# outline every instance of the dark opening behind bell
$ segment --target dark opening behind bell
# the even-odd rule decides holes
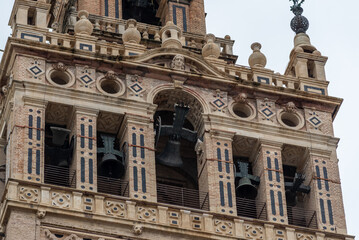
[[[125,171],[125,167],[122,161],[117,159],[117,158],[114,154],[108,153],[102,157],[102,158],[98,166],[98,175],[101,176],[113,178],[117,179],[122,177]]]

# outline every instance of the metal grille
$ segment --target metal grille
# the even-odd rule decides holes
[[[264,220],[267,220],[267,209],[266,204],[265,202],[261,202],[254,200],[250,199],[240,198],[236,197],[237,212],[237,216],[247,217],[252,218]]]
[[[193,208],[205,210],[209,210],[209,200],[207,192],[203,192],[193,189],[189,189],[173,186],[162,184],[157,183],[157,194],[158,202]]]
[[[98,176],[97,179],[97,184],[98,192],[110,194],[127,197],[129,196],[129,183],[120,179],[109,178],[109,177]]]
[[[289,224],[299,226],[313,228],[317,229],[318,228],[317,224],[317,220],[316,211],[312,210],[308,210],[303,208],[296,207],[292,207],[288,206],[287,208],[288,222]]]
[[[57,185],[62,186],[75,188],[76,186],[76,172],[75,170],[71,170],[68,168],[60,167],[52,165],[45,165],[44,174],[44,182],[48,184]]]

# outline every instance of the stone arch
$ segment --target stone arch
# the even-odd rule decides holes
[[[209,106],[202,96],[192,89],[185,87],[178,89],[174,88],[172,84],[164,84],[154,89],[149,93],[147,98],[147,102],[157,104],[157,110],[166,110],[173,111],[174,104],[177,103],[182,102],[190,106],[190,111],[188,114],[188,119],[196,130],[200,133],[203,129],[203,115],[209,114],[210,110]]]

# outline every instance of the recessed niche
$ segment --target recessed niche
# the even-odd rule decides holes
[[[104,91],[109,94],[115,94],[119,92],[120,92],[121,88],[121,87],[117,81],[113,80],[107,80],[107,79],[101,82],[101,87],[103,90]]]
[[[241,118],[248,118],[253,114],[253,110],[252,109],[249,105],[240,103],[238,103],[233,106],[233,111],[235,115]]]
[[[281,119],[284,124],[290,127],[297,127],[299,125],[300,121],[299,117],[297,115],[290,113],[284,113],[282,114],[281,115]]]
[[[54,71],[52,71],[50,75],[50,79],[55,83],[59,85],[65,85],[69,83],[70,81],[71,80],[69,75],[65,72],[60,71],[56,70]]]
[[[109,79],[105,77],[98,79],[96,84],[97,88],[102,94],[110,96],[115,97],[123,95],[125,91],[125,87],[121,80],[114,78]]]

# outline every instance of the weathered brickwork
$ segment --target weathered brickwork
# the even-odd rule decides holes
[[[249,58],[249,67],[238,66],[233,51],[234,41],[228,36],[222,39],[206,33],[204,0],[157,1],[159,8],[147,16],[154,22],[160,19],[162,26],[123,19],[123,0],[36,1],[15,1],[14,14],[9,22],[14,31],[1,61],[0,128],[0,147],[4,152],[0,172],[4,172],[4,188],[0,210],[0,240],[4,234],[7,240],[53,240],[192,239],[305,240],[354,240],[347,234],[336,150],[339,139],[334,137],[333,122],[343,99],[328,96],[324,66],[327,59],[310,44],[309,37],[302,33],[297,34],[286,73],[282,75],[266,68],[266,58],[260,51],[260,43],[252,44],[253,53]],[[57,127],[64,142],[56,143],[52,127]],[[241,179],[257,194],[251,195],[241,189]],[[140,11],[145,2],[133,1],[141,5],[133,11]],[[48,155],[51,149],[56,149],[58,156]],[[294,192],[295,201],[287,196],[288,191]],[[28,17],[34,15],[33,24]]]

